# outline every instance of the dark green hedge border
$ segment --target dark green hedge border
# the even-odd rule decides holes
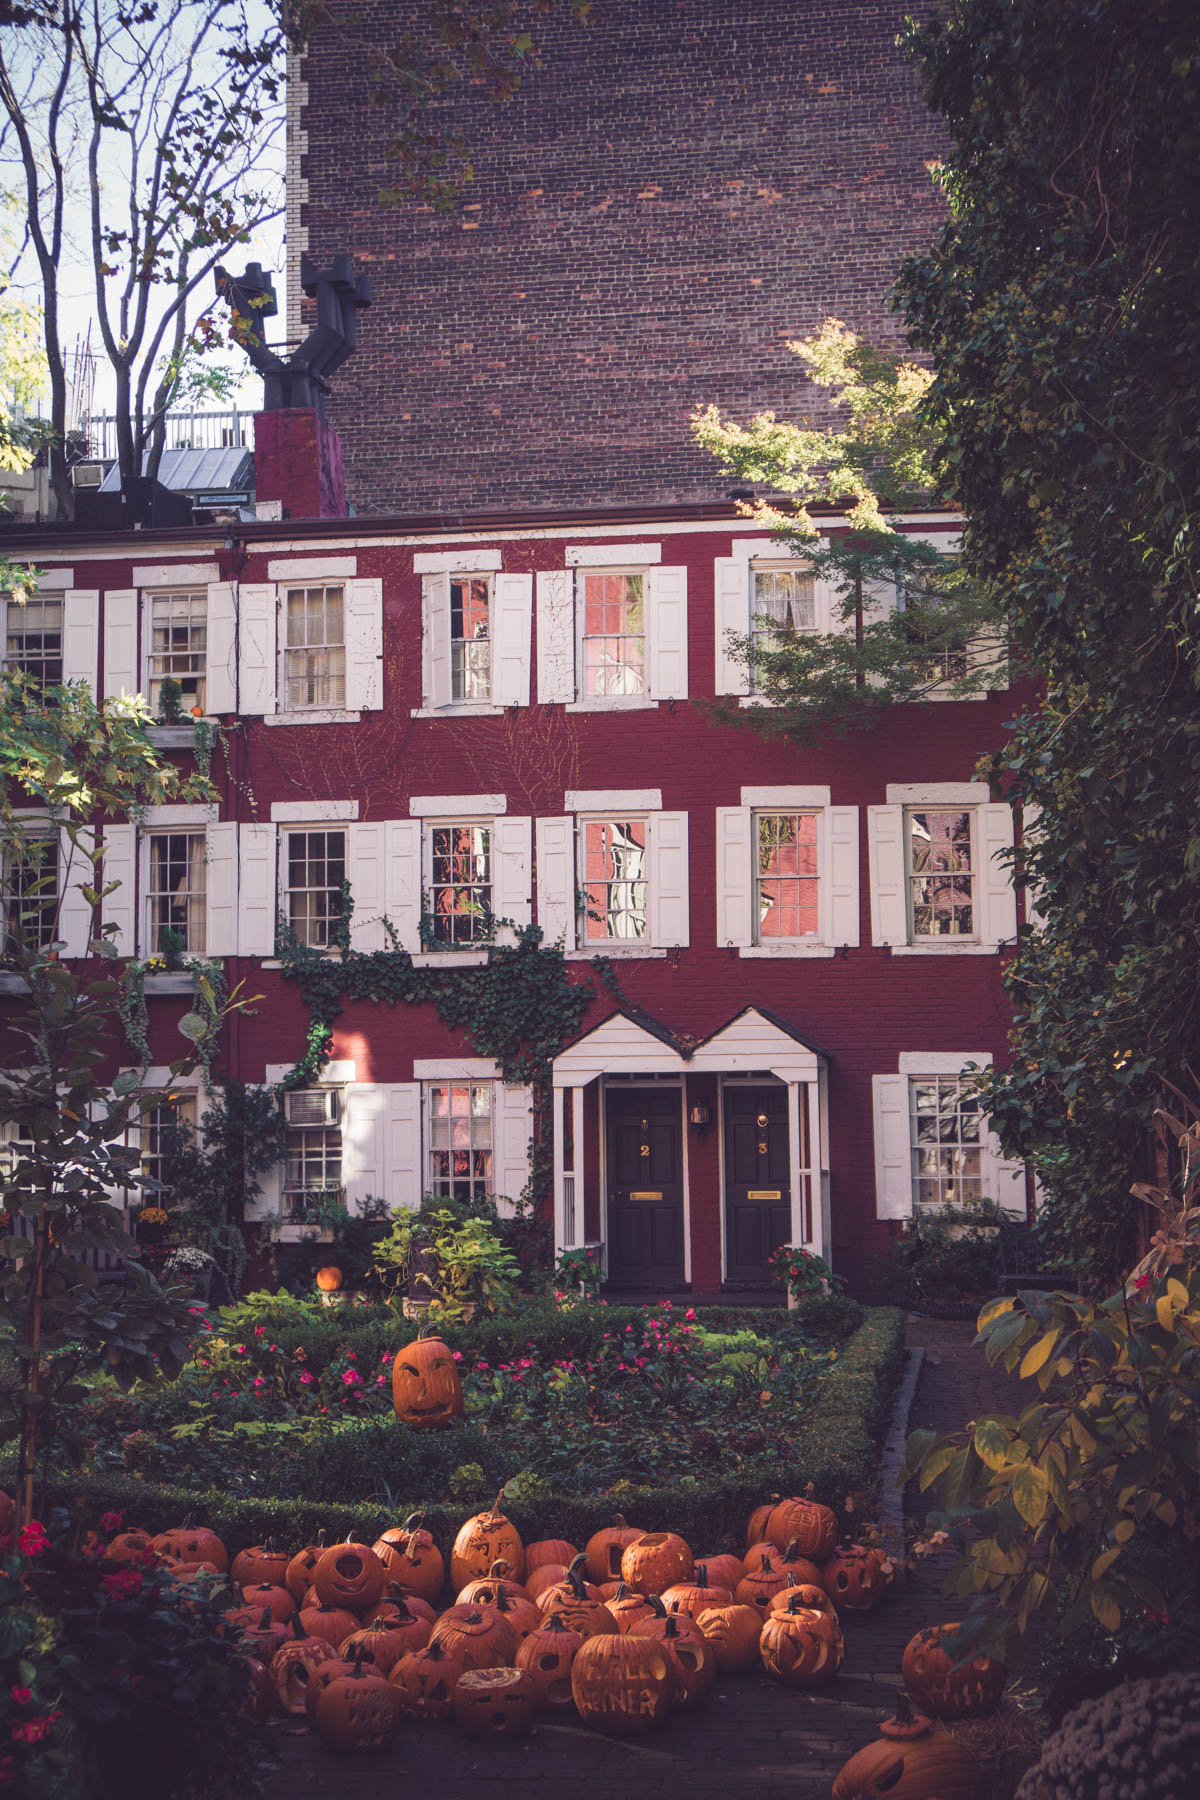
[[[866,1515],[879,1487],[879,1443],[904,1361],[905,1315],[895,1308],[879,1308],[870,1313],[817,1386],[812,1414],[796,1435],[792,1457],[778,1469],[773,1491],[783,1494],[802,1492],[810,1481],[817,1497],[834,1508],[848,1528]],[[159,1532],[188,1518],[214,1528],[233,1550],[272,1538],[282,1547],[299,1548],[324,1529],[332,1542],[345,1536],[369,1540],[399,1521],[379,1505],[347,1506],[282,1499],[233,1499],[214,1490],[196,1490],[107,1477],[88,1482],[84,1494],[89,1523],[106,1510],[123,1510],[128,1524]],[[535,1505],[506,1507],[525,1540],[559,1535],[579,1544],[609,1522],[617,1509],[643,1529],[670,1529],[680,1533],[698,1549],[713,1551],[723,1543],[741,1544],[748,1513],[768,1496],[741,1477],[723,1476],[718,1468],[707,1483],[683,1480],[675,1486],[630,1487],[617,1502],[611,1495],[585,1499],[553,1498]],[[438,1501],[424,1506],[425,1523],[444,1552],[448,1549],[471,1507]],[[59,1475],[41,1484],[41,1507],[76,1506],[81,1484]],[[853,1493],[859,1510],[849,1520],[844,1501]]]

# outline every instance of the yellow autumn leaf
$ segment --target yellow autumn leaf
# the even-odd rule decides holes
[[[1012,1297],[994,1299],[986,1304],[979,1313],[976,1323],[977,1330],[981,1330],[995,1319],[1012,1310],[1016,1300]]]
[[[1158,1518],[1171,1529],[1176,1525],[1178,1515],[1174,1503],[1168,1499],[1163,1499],[1154,1510]]]
[[[1119,1546],[1104,1551],[1093,1563],[1091,1569],[1091,1578],[1098,1581],[1104,1575],[1120,1553]]]
[[[1114,1529],[1113,1536],[1118,1544],[1123,1544],[1129,1541],[1134,1535],[1136,1531],[1136,1526],[1133,1520],[1123,1519],[1118,1522]]]
[[[1158,1323],[1163,1329],[1168,1331],[1172,1329],[1175,1309],[1170,1296],[1160,1296],[1155,1303],[1156,1314]]]
[[[1119,1628],[1121,1621],[1120,1609],[1108,1590],[1098,1588],[1091,1593],[1091,1609],[1098,1620],[1107,1630],[1115,1632]]]
[[[1059,1340],[1060,1332],[1056,1327],[1044,1334],[1027,1352],[1020,1365],[1019,1374],[1022,1379],[1034,1374],[1043,1367],[1048,1360]]]
[[[1177,1278],[1171,1277],[1167,1283],[1167,1295],[1177,1309],[1182,1310],[1187,1308],[1189,1304],[1189,1296],[1186,1287]]]

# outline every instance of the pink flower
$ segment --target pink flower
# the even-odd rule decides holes
[[[33,1697],[32,1690],[24,1687],[14,1686],[10,1689],[10,1699],[16,1706],[24,1706],[29,1704]]]
[[[22,1527],[19,1534],[19,1545],[22,1552],[30,1557],[35,1557],[50,1546],[44,1527],[40,1522],[34,1520]]]
[[[302,1385],[308,1385],[312,1383],[314,1376],[306,1369],[302,1371],[299,1379]]]
[[[123,1510],[106,1512],[102,1517],[100,1523],[101,1529],[105,1534],[114,1535],[122,1529],[125,1515]]]
[[[356,1353],[354,1350],[350,1350],[347,1354],[347,1358],[350,1362],[356,1360]]]
[[[685,1314],[685,1318],[688,1320],[693,1320],[697,1317],[694,1308],[688,1308]]]
[[[127,1567],[115,1573],[102,1578],[101,1587],[109,1598],[118,1601],[123,1601],[135,1597],[141,1590],[143,1583],[142,1575],[133,1567]]]
[[[255,1389],[259,1389],[265,1386],[265,1380],[261,1375],[257,1375],[254,1380],[253,1385]]]
[[[246,1347],[244,1343],[234,1346],[234,1352],[237,1354],[242,1355],[246,1354]]]
[[[254,1327],[254,1336],[263,1335],[265,1332],[265,1325],[261,1324]]]
[[[452,1352],[452,1360],[459,1362],[462,1360],[462,1353],[458,1351]]]
[[[348,1369],[343,1374],[343,1383],[347,1386],[361,1385],[361,1379],[356,1370]]]

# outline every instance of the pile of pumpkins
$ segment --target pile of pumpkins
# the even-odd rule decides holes
[[[105,1550],[112,1560],[136,1560],[151,1548],[180,1581],[192,1581],[204,1570],[228,1576],[241,1600],[226,1616],[229,1629],[239,1631],[251,1662],[253,1706],[258,1716],[303,1715],[334,1750],[363,1751],[383,1747],[405,1720],[428,1724],[452,1717],[474,1736],[501,1738],[526,1733],[538,1713],[568,1714],[619,1737],[646,1731],[673,1708],[701,1705],[719,1672],[760,1666],[781,1683],[798,1686],[828,1680],[843,1663],[840,1612],[868,1611],[884,1597],[892,1567],[880,1550],[837,1545],[837,1516],[809,1497],[792,1497],[755,1510],[744,1555],[698,1557],[675,1532],[642,1532],[618,1518],[581,1548],[558,1539],[526,1544],[500,1507],[503,1496],[462,1525],[446,1564],[419,1514],[373,1543],[310,1544],[294,1554],[261,1544],[232,1558],[212,1531],[182,1527],[151,1539],[139,1531],[122,1532]],[[439,1611],[447,1575],[456,1600]]]

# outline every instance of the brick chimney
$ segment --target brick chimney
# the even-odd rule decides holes
[[[258,412],[255,419],[255,487],[259,516],[301,519],[344,518],[347,513],[341,440],[338,434],[315,409],[289,408]]]

